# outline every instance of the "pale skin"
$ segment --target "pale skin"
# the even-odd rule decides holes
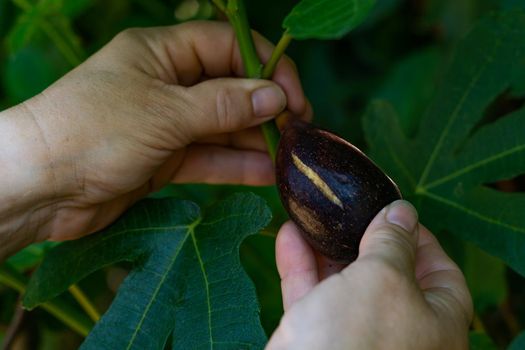
[[[59,241],[79,238],[104,228],[138,200],[170,182],[193,182],[265,185],[274,183],[273,167],[258,125],[274,117],[285,109],[302,119],[311,119],[312,111],[304,95],[293,62],[287,57],[281,60],[272,81],[242,79],[243,69],[232,29],[226,23],[195,22],[172,27],[128,30],[122,33],[85,62],[37,96],[0,114],[0,161],[2,165],[0,181],[0,261],[30,243],[45,240]],[[284,224],[277,237],[277,262],[282,281],[285,315],[268,345],[268,349],[442,349],[462,349],[468,347],[467,334],[472,312],[471,300],[461,271],[446,255],[430,232],[418,223],[415,209],[405,202],[398,202],[375,218],[362,240],[359,259],[348,267],[333,264],[313,253],[292,223]],[[263,61],[269,58],[274,46],[255,33],[256,48]],[[392,223],[385,220],[390,214],[397,218]]]

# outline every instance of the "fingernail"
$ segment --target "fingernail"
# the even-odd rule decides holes
[[[254,91],[251,95],[254,114],[258,117],[268,117],[276,114],[282,111],[286,104],[286,98],[283,91],[279,87],[275,86],[265,86]]]
[[[391,223],[399,226],[409,232],[414,232],[418,221],[418,215],[416,210],[413,205],[406,201],[402,200],[399,200],[394,202],[387,207],[386,216],[386,220]]]

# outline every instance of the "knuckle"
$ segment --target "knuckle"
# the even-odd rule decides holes
[[[174,139],[184,144],[190,141],[188,138],[191,133],[189,129],[191,126],[191,119],[187,120],[184,116],[189,116],[195,114],[191,107],[187,102],[185,96],[185,92],[183,87],[164,85],[160,87],[156,86],[145,90],[142,95],[140,103],[145,109],[149,125],[167,136],[162,139],[171,144]]]
[[[227,88],[222,88],[217,90],[216,95],[216,119],[217,125],[220,130],[226,130],[231,128],[235,126],[235,122],[238,112],[237,105],[235,102],[235,93],[231,89]]]
[[[128,28],[116,34],[115,40],[119,42],[126,42],[124,43],[134,42],[140,37],[139,32],[140,34],[140,29],[138,28]]]
[[[413,254],[415,250],[415,245],[416,243],[411,233],[408,232],[396,225],[385,224],[378,227],[374,236],[374,240],[379,241],[380,244],[385,245],[389,248],[397,250],[403,253],[409,252]]]

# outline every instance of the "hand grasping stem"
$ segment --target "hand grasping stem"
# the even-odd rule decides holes
[[[248,78],[255,78],[270,79],[274,72],[281,57],[282,57],[292,38],[287,32],[285,32],[274,50],[269,60],[263,68],[256,51],[243,0],[228,0],[226,4],[223,0],[212,0],[219,10],[223,11],[228,18],[235,32],[245,69],[245,73]],[[275,161],[275,156],[280,134],[280,133],[273,119],[261,125],[262,131],[267,144],[269,153],[273,161]]]

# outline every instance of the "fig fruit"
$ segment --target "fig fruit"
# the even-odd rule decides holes
[[[369,223],[382,208],[394,201],[401,198],[401,194],[397,186],[379,167],[357,148],[339,136],[301,121],[294,121],[283,131],[276,155],[276,179],[282,203],[292,219],[302,231],[303,235],[313,248],[325,256],[337,262],[349,263],[357,258],[360,241]]]

